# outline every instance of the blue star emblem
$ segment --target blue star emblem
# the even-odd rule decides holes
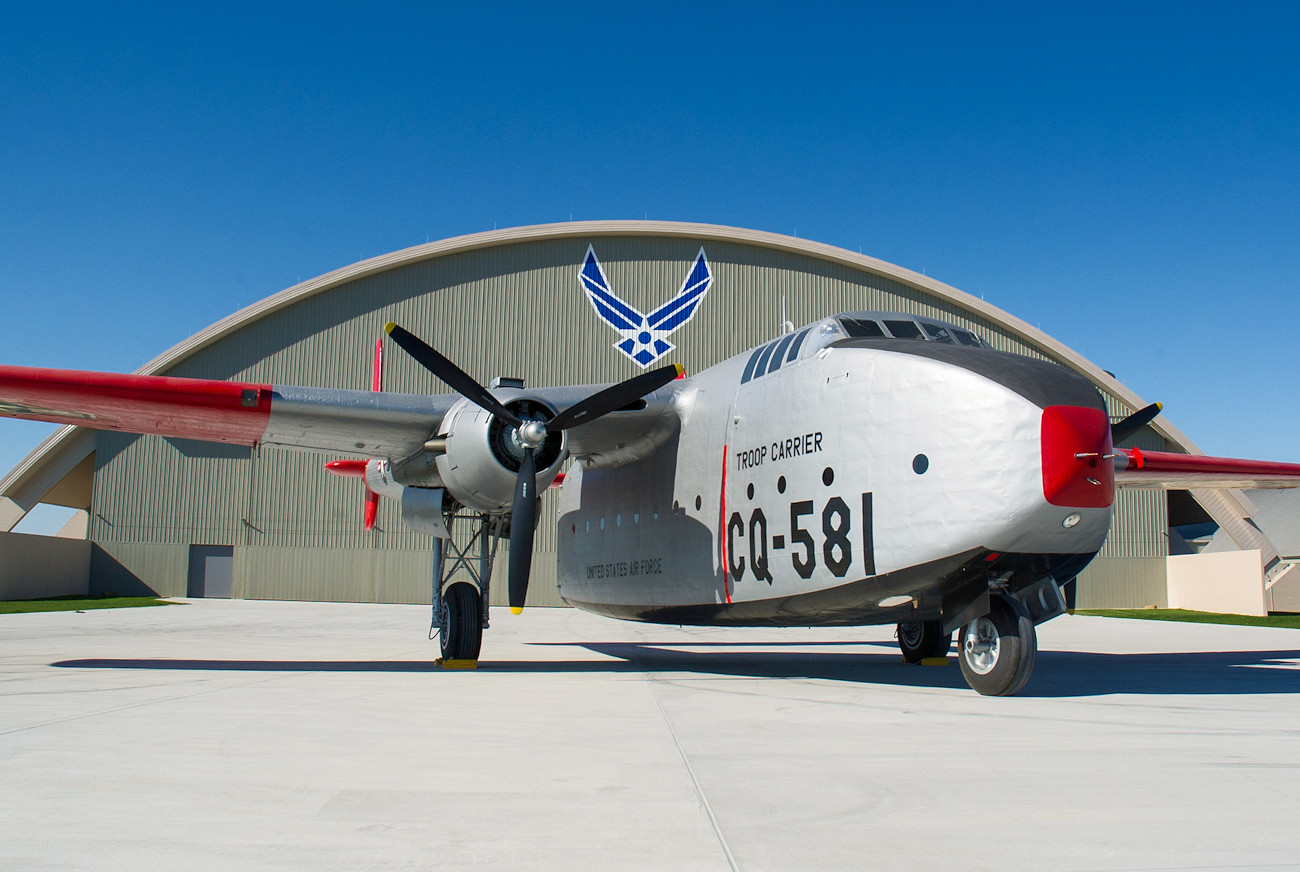
[[[598,316],[617,331],[621,337],[613,346],[644,369],[676,347],[666,338],[691,319],[711,285],[712,276],[705,253],[702,247],[676,296],[648,314],[642,313],[612,292],[594,251],[594,246],[589,246],[579,278]]]

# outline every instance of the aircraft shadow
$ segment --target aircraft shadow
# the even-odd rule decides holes
[[[654,643],[574,643],[569,647],[580,647],[610,658],[602,660],[480,661],[479,671],[493,673],[542,674],[583,673],[684,673],[701,678],[813,679],[898,686],[966,688],[954,656],[947,667],[925,667],[903,664],[898,653],[769,650],[777,646],[764,643],[744,643],[744,647],[768,650],[732,651],[730,643],[673,643],[673,646],[723,648],[706,652],[685,651]],[[1035,674],[1020,697],[1081,697],[1120,694],[1155,695],[1232,695],[1300,693],[1300,650],[1119,654],[1041,650]],[[271,672],[435,673],[444,671],[433,661],[130,659],[102,659],[58,660],[51,667],[153,670]],[[889,642],[852,644],[894,647]],[[823,647],[814,641],[801,647]],[[540,643],[549,647],[564,643]]]

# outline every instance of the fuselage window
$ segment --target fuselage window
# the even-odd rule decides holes
[[[951,332],[955,335],[960,344],[972,347],[983,347],[983,345],[976,335],[968,331],[954,328]]]
[[[923,339],[920,328],[913,321],[893,320],[886,320],[885,324],[894,338],[907,339]]]
[[[882,338],[886,336],[885,332],[875,320],[842,318],[841,322],[846,332],[850,338]]]
[[[928,337],[934,341],[947,344],[955,344],[955,340],[948,329],[937,324],[922,322],[921,325]]]

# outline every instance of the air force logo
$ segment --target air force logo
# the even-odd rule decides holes
[[[594,247],[589,246],[579,278],[598,316],[616,330],[622,337],[614,346],[644,369],[676,347],[666,338],[692,318],[711,285],[712,277],[706,255],[702,248],[676,296],[647,315],[640,312],[613,293],[594,252]]]

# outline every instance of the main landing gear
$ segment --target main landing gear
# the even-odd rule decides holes
[[[898,623],[897,638],[904,660],[909,663],[919,663],[924,659],[946,657],[951,647],[951,632],[944,634],[942,621],[933,620],[929,621],[910,621]]]
[[[433,613],[429,636],[438,633],[443,660],[478,660],[483,630],[489,626],[488,602],[492,567],[501,532],[500,521],[489,516],[462,511],[444,511],[443,518],[448,538],[434,537],[433,544],[432,596]]]

